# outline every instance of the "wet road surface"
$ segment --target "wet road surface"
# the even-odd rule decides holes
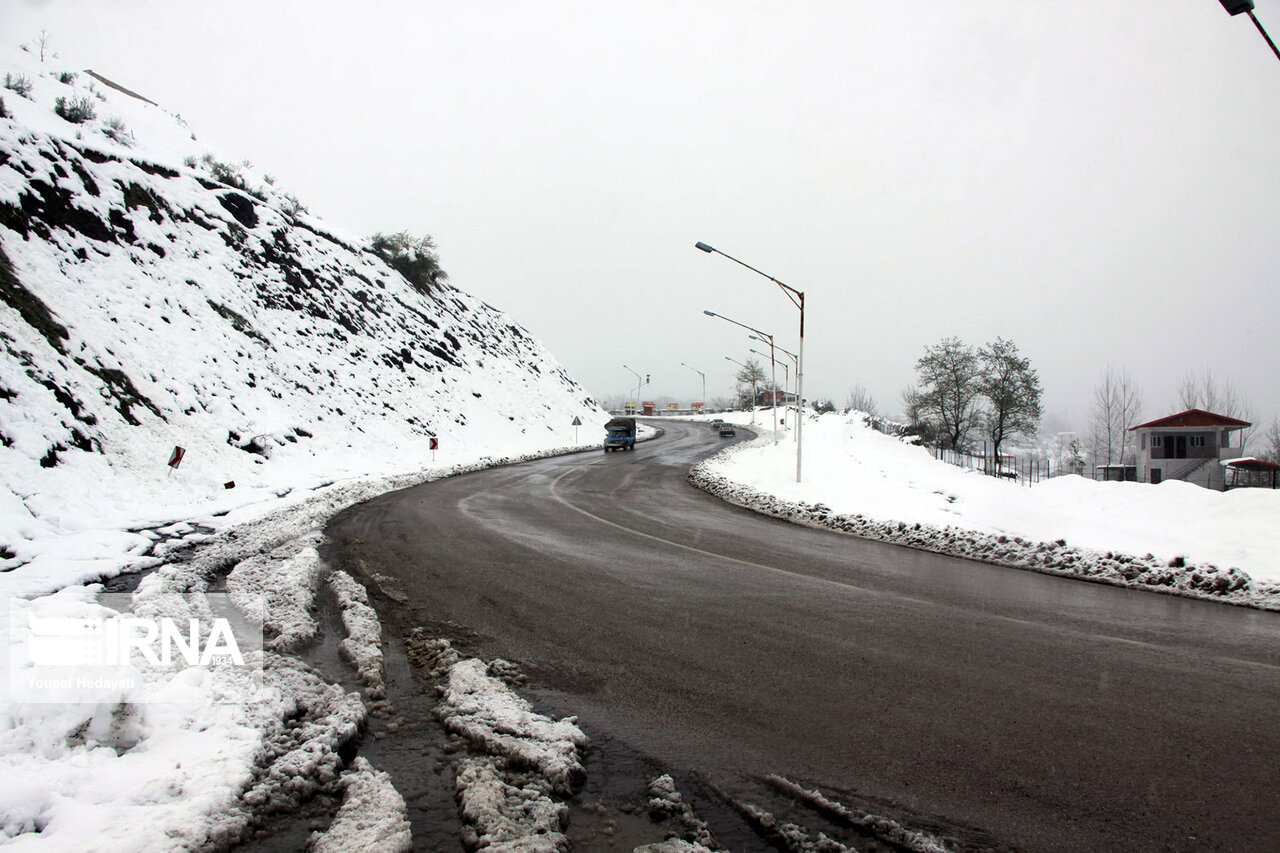
[[[661,764],[745,796],[767,773],[788,777],[921,827],[941,828],[968,846],[1036,850],[1280,850],[1280,614],[1114,588],[950,558],[790,525],[730,506],[687,485],[687,466],[723,446],[707,427],[669,422],[664,437],[625,453],[578,454],[470,474],[383,496],[342,513],[329,527],[329,562],[362,575],[390,624],[405,632],[415,625],[470,645],[469,653],[520,662],[535,698]]]

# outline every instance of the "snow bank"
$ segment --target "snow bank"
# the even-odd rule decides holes
[[[329,828],[322,833],[313,834],[308,848],[315,853],[360,853],[364,851],[378,851],[382,853],[399,853],[412,849],[412,839],[405,801],[395,789],[386,773],[376,770],[363,756],[358,756],[342,777],[343,803]]]
[[[1280,492],[1244,488],[1221,494],[1176,481],[1159,484],[1100,483],[1069,475],[1028,487],[935,461],[927,451],[867,427],[862,416],[825,415],[805,421],[803,483],[795,483],[795,443],[764,437],[732,447],[690,470],[690,482],[737,504],[796,522],[951,555],[1133,587],[1280,610],[1280,529],[1273,520],[1280,516]]]
[[[574,716],[555,721],[534,712],[528,703],[491,675],[485,662],[467,658],[450,667],[447,684],[438,711],[447,729],[463,737],[485,751],[505,758],[511,767],[532,770],[544,777],[556,793],[569,794],[585,775],[578,751],[586,747],[588,740],[578,727]]]
[[[562,831],[567,824],[568,811],[562,802],[585,778],[580,753],[589,743],[572,716],[556,721],[533,711],[527,702],[514,693],[497,673],[510,680],[519,679],[514,666],[502,660],[490,663],[460,657],[447,640],[427,636],[422,629],[415,629],[407,639],[406,649],[413,665],[433,678],[443,679],[436,712],[446,729],[470,745],[474,754],[464,754],[453,764],[459,804],[464,823],[464,842],[471,848],[535,851],[564,851],[569,845]]]
[[[340,653],[355,669],[365,684],[370,698],[380,699],[385,697],[385,682],[381,642],[382,638],[380,622],[375,611],[369,604],[366,589],[343,571],[335,569],[328,578],[328,582],[338,601],[341,612],[341,619],[347,634],[339,645]]]
[[[316,639],[318,627],[312,614],[317,584],[321,569],[319,554],[316,550],[321,538],[316,532],[297,540],[293,540],[267,554],[260,554],[238,563],[227,577],[227,591],[234,603],[250,618],[255,619],[276,635],[264,643],[266,648],[280,652],[293,652]]]

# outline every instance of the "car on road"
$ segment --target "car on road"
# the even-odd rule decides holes
[[[718,433],[721,438],[728,437],[736,437],[736,431],[734,425],[730,423],[723,422],[718,425]]]

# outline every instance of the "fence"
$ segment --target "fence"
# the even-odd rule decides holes
[[[938,447],[928,448],[935,458],[956,466],[1015,481],[1022,485],[1030,485],[1069,471],[1056,471],[1048,458],[1007,454],[995,455],[992,445],[984,442],[983,452],[979,454]]]

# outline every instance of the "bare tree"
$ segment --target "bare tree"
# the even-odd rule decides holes
[[[1273,417],[1272,421],[1262,437],[1264,447],[1261,455],[1264,460],[1276,464],[1280,464],[1280,418]]]
[[[1243,402],[1236,386],[1229,380],[1218,383],[1211,371],[1205,370],[1200,377],[1189,371],[1180,382],[1178,389],[1180,404],[1186,409],[1199,409],[1235,418],[1243,406]]]
[[[46,53],[49,49],[51,45],[51,38],[47,29],[43,26],[36,40],[36,44],[38,48],[40,60],[43,63],[46,57]]]
[[[1091,410],[1090,438],[1094,465],[1126,464],[1132,460],[1129,430],[1138,423],[1141,416],[1143,401],[1142,394],[1126,371],[1122,369],[1118,372],[1109,365],[1101,382],[1095,387],[1093,404]]]
[[[768,377],[761,364],[752,357],[735,376],[735,380],[740,387],[750,386],[750,405],[754,406],[759,404],[758,387],[767,384]],[[740,398],[744,398],[745,394],[740,393]]]
[[[955,449],[963,449],[969,431],[979,416],[980,368],[978,356],[975,350],[955,337],[949,337],[932,347],[926,347],[926,353],[916,364],[921,384],[919,398],[921,414],[936,419],[947,436],[949,446]]]
[[[1186,409],[1199,409],[1228,417],[1250,422],[1250,426],[1241,431],[1241,445],[1242,455],[1252,439],[1254,431],[1252,406],[1230,379],[1218,383],[1210,370],[1206,369],[1200,377],[1188,371],[1178,385],[1179,403]]]
[[[860,411],[873,416],[877,414],[878,405],[863,385],[857,385],[849,391],[846,401],[845,411]]]

